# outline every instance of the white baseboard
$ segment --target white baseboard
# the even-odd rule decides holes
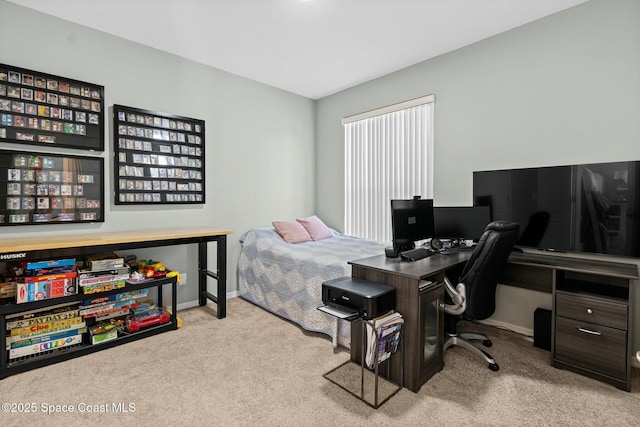
[[[178,311],[187,309],[199,306],[199,301],[197,300],[193,300],[195,301],[190,301],[182,303],[177,304],[177,309]],[[227,300],[234,298],[238,296],[238,291],[234,291],[232,292],[228,292],[226,295]]]
[[[484,320],[478,322],[480,323],[500,328],[509,330],[527,337],[533,339],[533,330],[528,328],[524,328],[524,327],[503,322],[490,319]]]

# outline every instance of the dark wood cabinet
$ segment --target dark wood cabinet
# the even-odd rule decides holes
[[[629,392],[631,384],[631,364],[632,352],[631,345],[632,331],[630,291],[631,291],[630,279],[583,272],[557,271],[554,292],[554,305],[552,353],[552,365],[556,367],[566,369],[606,382]]]
[[[369,280],[390,285],[396,288],[396,310],[405,318],[404,337],[404,386],[416,393],[426,381],[443,368],[443,356],[442,352],[444,332],[444,277],[446,272],[465,264],[472,252],[453,252],[449,255],[437,255],[413,262],[402,261],[398,258],[388,258],[383,255],[371,257],[350,262],[353,277]],[[359,328],[352,328],[351,337],[351,360],[360,363],[360,341]],[[391,362],[391,379],[397,382],[400,377],[400,363]]]
[[[552,313],[551,365],[555,367],[569,370],[613,385],[628,392],[631,387],[631,371],[633,327],[632,315],[633,301],[633,281],[638,279],[638,267],[634,264],[551,255],[525,253],[512,255],[502,281],[505,284],[552,292]]]
[[[444,320],[444,287],[442,282],[437,282],[425,286],[419,292],[419,323],[416,353],[420,356],[416,358],[416,371],[419,378],[418,383],[423,384],[430,378],[443,368]]]

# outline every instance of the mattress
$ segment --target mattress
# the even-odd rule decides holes
[[[332,237],[326,239],[295,244],[286,243],[273,228],[260,228],[250,230],[243,234],[240,240],[242,247],[238,265],[238,275],[239,291],[241,297],[273,313],[297,324],[305,330],[325,334],[332,338],[334,344],[350,349],[350,324],[318,310],[322,303],[322,283],[328,280],[351,275],[350,261],[384,253],[385,244],[345,235],[332,229]]]

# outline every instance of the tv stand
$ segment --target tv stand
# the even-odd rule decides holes
[[[634,356],[632,347],[633,327],[633,281],[639,278],[637,264],[571,257],[550,254],[512,253],[500,283],[552,293],[552,311],[551,364],[555,367],[569,370],[613,385],[626,391],[631,391],[631,361]]]

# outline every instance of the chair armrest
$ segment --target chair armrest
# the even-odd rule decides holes
[[[453,301],[453,304],[445,304],[445,313],[453,315],[460,315],[465,311],[466,307],[466,286],[462,283],[458,283],[455,288],[449,279],[445,276],[444,283],[445,281],[445,288],[447,292],[451,297]]]

